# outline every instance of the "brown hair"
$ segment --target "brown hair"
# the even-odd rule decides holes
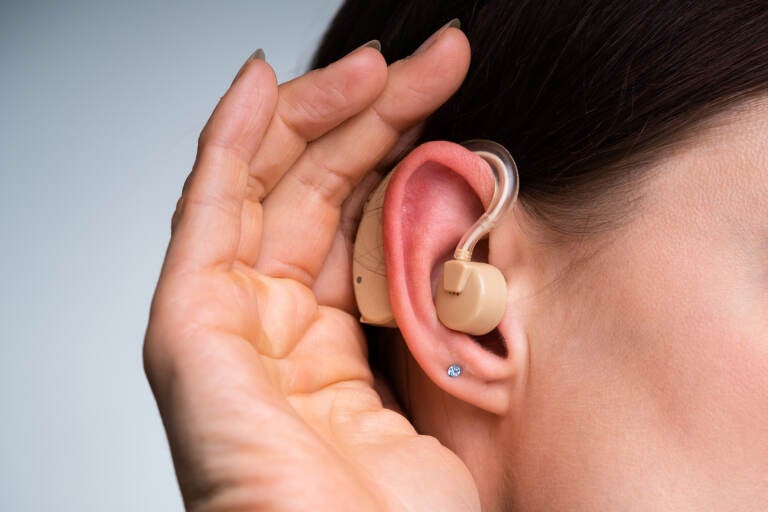
[[[634,184],[640,161],[663,146],[677,140],[701,120],[768,86],[768,6],[764,1],[620,0],[479,0],[475,1],[349,0],[343,3],[323,38],[311,65],[312,69],[328,64],[373,37],[381,40],[383,53],[389,62],[405,57],[438,27],[457,16],[472,46],[473,59],[467,77],[458,92],[429,118],[418,143],[437,139],[457,141],[487,137],[503,144],[513,153],[521,172],[520,201],[535,217],[562,233],[589,232],[612,224],[614,218],[594,208],[617,194],[606,193],[621,185]]]

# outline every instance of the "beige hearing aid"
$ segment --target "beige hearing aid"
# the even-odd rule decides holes
[[[506,306],[507,286],[503,275],[499,269],[489,264],[470,261],[477,242],[487,235],[516,199],[519,185],[517,166],[508,151],[498,143],[479,139],[465,142],[461,144],[480,156],[489,163],[495,182],[495,192],[489,208],[461,239],[454,253],[454,259],[446,262],[443,268],[442,283],[436,291],[435,302],[438,318],[447,328],[473,335],[483,335],[494,329],[502,319]],[[363,323],[389,327],[397,326],[390,306],[383,250],[382,219],[383,202],[391,174],[377,188],[366,203],[358,230],[353,253],[353,274],[355,295]]]

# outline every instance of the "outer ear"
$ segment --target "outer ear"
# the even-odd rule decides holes
[[[488,165],[480,156],[455,143],[436,141],[418,147],[402,160],[395,170],[386,193],[383,212],[383,237],[390,303],[396,322],[412,355],[432,381],[446,392],[470,404],[495,414],[503,414],[508,411],[515,391],[514,383],[527,359],[527,347],[522,330],[507,313],[494,335],[499,335],[504,345],[501,355],[488,349],[474,337],[445,328],[438,319],[434,304],[434,293],[442,276],[443,263],[452,258],[455,247],[462,236],[484,212],[494,193],[494,180]],[[455,363],[462,367],[461,377],[451,378],[446,370]]]

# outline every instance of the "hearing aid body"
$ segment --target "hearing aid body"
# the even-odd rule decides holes
[[[499,269],[489,264],[471,261],[472,253],[477,242],[488,234],[502,216],[516,200],[518,188],[518,174],[516,164],[507,150],[495,142],[484,140],[470,140],[461,145],[482,157],[490,166],[495,182],[495,192],[488,209],[461,239],[454,253],[454,259],[444,263],[442,280],[435,293],[435,304],[439,320],[448,328],[473,335],[486,334],[496,327],[502,318],[506,307],[507,286],[504,277]],[[383,204],[391,173],[374,191],[364,207],[353,251],[353,274],[355,295],[363,323],[396,328],[396,322],[392,313],[389,298],[383,248],[382,217]]]
[[[378,186],[369,198],[364,207],[362,216],[359,224],[353,252],[353,269],[355,297],[361,315],[360,322],[387,327],[397,327],[391,310],[387,285],[386,265],[384,261],[382,228],[383,222],[382,214],[384,199],[387,187],[392,177],[391,172]]]

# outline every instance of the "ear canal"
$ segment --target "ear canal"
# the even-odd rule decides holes
[[[451,329],[473,335],[483,335],[493,330],[500,322],[506,309],[507,293],[506,281],[500,270],[490,264],[458,260],[450,260],[445,263],[442,281],[436,292],[435,303],[438,317],[442,324]]]

